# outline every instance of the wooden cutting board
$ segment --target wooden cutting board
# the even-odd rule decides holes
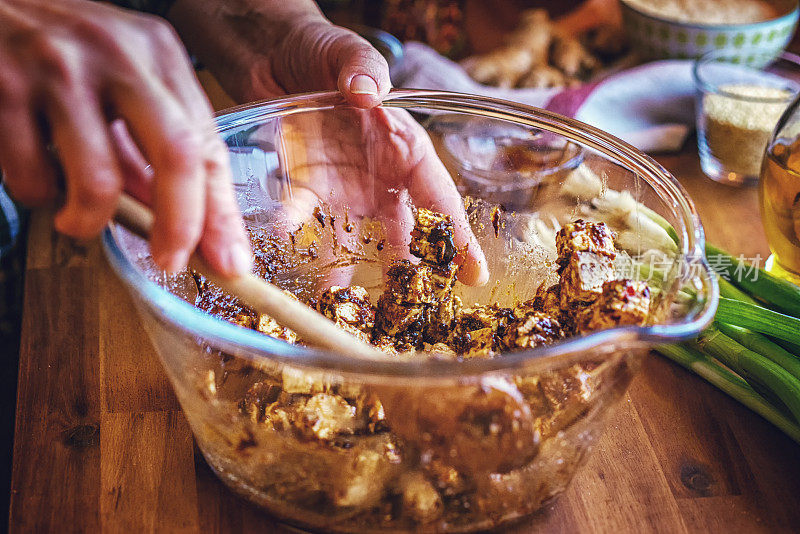
[[[14,455],[10,528],[15,532],[286,532],[270,517],[234,496],[216,479],[193,444],[191,432],[125,290],[104,262],[98,243],[79,246],[53,233],[49,215],[41,212],[33,217],[28,247]],[[559,532],[800,532],[800,447],[769,424],[689,372],[654,354],[634,381],[590,459],[563,496],[535,517],[512,528],[513,533],[535,530]],[[690,143],[680,155],[660,159],[680,179],[698,204],[710,240],[736,254],[766,257],[768,252],[760,224],[755,190],[729,189],[701,176],[695,147]]]

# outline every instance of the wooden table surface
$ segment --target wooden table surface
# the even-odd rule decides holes
[[[234,496],[216,479],[194,446],[190,430],[126,292],[105,263],[97,243],[80,247],[54,233],[47,213],[33,217],[28,248],[15,435],[10,526],[14,532],[230,532],[285,532],[273,519]],[[603,532],[800,532],[800,447],[759,417],[692,374],[659,356],[651,355],[633,383],[588,462],[562,497],[532,520],[517,526],[512,531]],[[682,153],[658,159],[679,178],[698,205],[709,240],[735,253],[766,258],[768,251],[759,218],[755,189],[730,189],[702,177],[694,144],[689,142]]]

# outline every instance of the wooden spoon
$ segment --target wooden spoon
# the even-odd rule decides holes
[[[386,355],[337,326],[334,322],[305,304],[288,296],[278,287],[251,273],[233,278],[218,276],[198,254],[193,254],[189,261],[189,267],[200,273],[224,290],[240,299],[257,312],[273,317],[280,325],[294,330],[303,341],[317,347],[328,349],[354,357],[374,360],[385,359]],[[153,225],[153,215],[147,207],[131,197],[123,194],[120,199],[114,219],[122,226],[142,238],[148,239]]]

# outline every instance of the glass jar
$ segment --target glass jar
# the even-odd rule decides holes
[[[766,149],[761,174],[759,193],[762,221],[772,255],[767,259],[766,270],[800,285],[800,95],[798,95],[781,116]]]

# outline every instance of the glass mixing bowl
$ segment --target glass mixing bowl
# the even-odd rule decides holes
[[[421,126],[439,115],[463,115],[472,129],[479,120],[500,130],[529,131],[532,138],[559,138],[581,147],[582,159],[571,169],[545,176],[511,209],[482,198],[473,181],[466,188],[454,165],[430,165],[430,172],[448,172],[464,194],[465,211],[489,263],[490,281],[482,287],[457,286],[463,305],[497,303],[506,307],[533,297],[539,285],[556,280],[554,239],[557,226],[577,218],[605,221],[616,233],[619,252],[615,265],[620,276],[648,279],[654,295],[648,325],[610,329],[492,358],[447,359],[423,353],[371,361],[286,343],[205,313],[193,305],[198,288],[190,273],[167,276],[153,267],[145,242],[112,224],[103,237],[106,256],[132,296],[206,460],[227,486],[286,522],[307,529],[346,532],[414,530],[467,531],[491,528],[530,514],[564,490],[603,429],[605,418],[626,389],[648,347],[694,336],[713,318],[718,288],[703,258],[704,234],[691,200],[664,168],[629,145],[590,126],[542,110],[483,97],[428,91],[393,91],[380,109],[367,112],[350,108],[334,93],[302,95],[232,109],[218,116],[218,130],[229,145],[239,203],[253,234],[259,236],[262,276],[305,299],[330,285],[358,283],[374,297],[381,291],[384,261],[400,252],[409,238],[404,220],[419,191],[404,191],[402,172],[420,169],[402,159],[430,141]],[[504,415],[528,413],[530,425],[504,424]],[[430,130],[432,146],[442,148],[441,132]],[[398,206],[384,201],[387,191],[404,201]]]

